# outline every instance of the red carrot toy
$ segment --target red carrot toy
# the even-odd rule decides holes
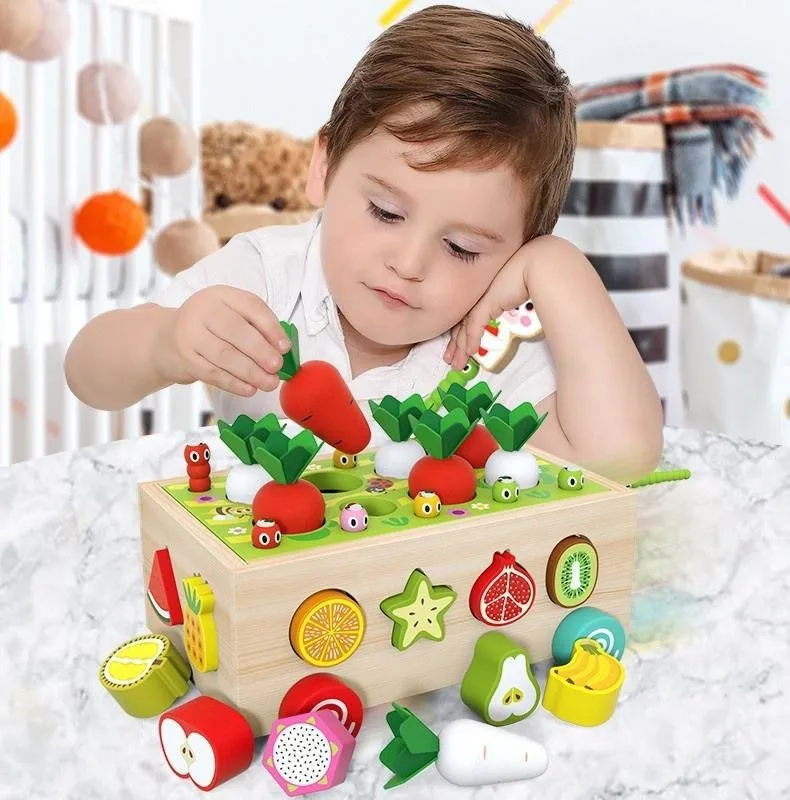
[[[278,375],[284,381],[280,389],[280,404],[286,416],[301,426],[311,431],[319,438],[337,450],[350,455],[359,453],[367,447],[371,438],[371,430],[359,406],[339,371],[331,364],[322,360],[312,360],[300,365],[297,328],[289,322],[281,321],[281,326],[291,341],[291,348],[283,357],[283,365]]]
[[[409,496],[413,498],[421,491],[430,491],[438,495],[443,505],[467,503],[476,497],[477,475],[468,461],[454,453],[470,434],[475,424],[469,419],[461,408],[456,408],[442,416],[431,410],[426,410],[418,417],[410,416],[409,421],[413,428],[415,437],[427,454],[413,464],[408,476]]]
[[[490,408],[500,393],[493,394],[487,383],[481,381],[469,387],[454,383],[446,390],[441,387],[437,389],[445,408],[449,411],[459,407],[473,425],[471,432],[455,451],[456,455],[467,460],[474,469],[482,469],[493,452],[500,447],[489,430],[479,421],[483,412]]]

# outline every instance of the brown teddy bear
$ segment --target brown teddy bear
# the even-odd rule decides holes
[[[307,219],[316,211],[305,195],[307,174],[314,139],[297,139],[279,130],[268,129],[246,122],[220,122],[207,125],[201,130],[201,154],[204,207],[204,219],[215,231],[222,243],[239,233],[267,225],[298,223]]]

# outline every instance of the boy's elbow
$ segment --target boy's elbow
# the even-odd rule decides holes
[[[644,477],[654,471],[660,463],[663,455],[664,443],[663,421],[661,415],[658,418],[643,422],[629,431],[623,431],[620,436],[612,440],[605,463],[596,471],[622,484],[628,484]]]
[[[664,447],[663,424],[657,424],[643,431],[642,435],[638,436],[630,452],[629,474],[625,483],[630,483],[644,477],[654,471],[661,462]]]
[[[658,411],[645,413],[647,409],[629,424],[623,424],[622,417],[616,426],[601,426],[586,443],[577,449],[577,462],[588,467],[591,471],[622,484],[627,484],[644,477],[655,470],[662,458],[664,446],[663,413],[658,402]]]

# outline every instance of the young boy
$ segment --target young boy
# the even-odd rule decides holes
[[[179,275],[154,301],[134,308],[108,312],[88,322],[66,354],[65,369],[70,388],[85,404],[104,409],[121,409],[166,386],[202,381],[215,388],[215,413],[223,419],[279,413],[277,373],[288,345],[277,320],[288,319],[298,327],[302,360],[322,358],[338,366],[357,400],[431,392],[450,368],[460,369],[477,349],[487,321],[531,298],[546,333],[541,342],[520,342],[514,359],[500,372],[480,373],[508,407],[527,400],[550,414],[530,444],[624,482],[644,475],[656,466],[662,450],[662,415],[655,387],[609,296],[588,260],[571,244],[551,236],[569,184],[576,141],[573,94],[548,45],[517,21],[441,4],[412,14],[375,39],[349,78],[316,140],[307,186],[309,200],[321,210],[305,225],[262,228],[233,238],[224,248]]]

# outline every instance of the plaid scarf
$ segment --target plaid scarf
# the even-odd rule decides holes
[[[766,83],[764,74],[744,66],[732,64],[711,64],[575,87],[578,120],[615,120],[663,124],[666,130],[667,146],[667,197],[670,209],[682,228],[684,222],[715,225],[714,191],[722,190],[729,199],[737,194],[748,162],[754,154],[756,133],[773,138],[758,108],[764,98]]]

